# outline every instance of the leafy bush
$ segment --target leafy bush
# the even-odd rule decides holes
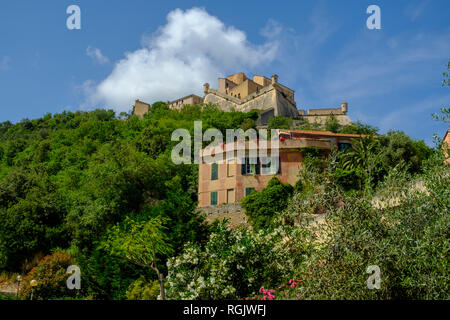
[[[302,183],[302,192],[317,192],[316,187],[326,183],[326,180],[329,180],[330,174],[334,170],[337,154],[337,150],[333,149],[330,153],[327,158],[322,154],[318,148],[310,147],[300,148],[300,152],[302,153],[302,165],[300,168],[298,175],[299,179]]]
[[[250,129],[256,129],[256,124],[254,120],[249,118],[250,119],[245,119],[241,125],[241,129],[244,131],[246,131]]]
[[[284,223],[292,225],[296,223],[301,223],[309,220],[314,215],[326,213],[338,206],[342,206],[342,197],[339,189],[330,188],[319,192],[308,190],[300,192],[296,192],[289,200],[285,210],[277,214],[273,222],[274,225],[280,225]]]
[[[325,130],[330,131],[336,133],[340,131],[341,127],[341,126],[335,115],[330,115],[325,122]]]
[[[333,173],[333,177],[335,180],[336,184],[340,186],[345,190],[357,189],[361,189],[362,183],[361,177],[361,173],[356,169],[346,170],[339,168],[337,168]]]
[[[293,188],[291,185],[282,183],[275,177],[273,177],[265,188],[260,192],[253,192],[242,199],[241,203],[252,226],[256,229],[261,229],[269,227],[272,225],[272,221],[276,213],[282,211],[286,206],[289,198],[293,192]]]
[[[142,277],[132,283],[126,292],[126,296],[128,300],[156,300],[160,294],[160,285],[158,279],[151,282],[148,282]]]
[[[292,121],[292,119],[288,117],[280,116],[275,116],[271,118],[270,117],[268,124],[268,129],[290,129]]]
[[[39,262],[37,266],[32,269],[23,279],[20,292],[20,297],[23,299],[30,299],[31,291],[30,280],[36,280],[38,284],[34,290],[33,299],[45,300],[57,297],[72,297],[76,295],[76,290],[71,290],[67,288],[67,284],[66,282],[69,276],[66,272],[68,267],[73,264],[71,257],[63,253],[54,253],[54,254],[46,256]]]
[[[313,281],[303,283],[294,294],[299,294],[299,298],[318,299],[447,299],[450,280],[447,259],[449,247],[448,243],[450,226],[449,214],[450,202],[450,190],[447,186],[450,182],[450,168],[442,166],[442,157],[438,161],[429,161],[423,169],[424,173],[419,180],[404,177],[395,181],[401,172],[388,173],[389,179],[379,186],[375,195],[379,201],[375,202],[367,195],[338,193],[336,197],[341,199],[343,205],[328,205],[325,224],[320,226],[324,246],[312,255],[299,270],[311,269],[313,265],[321,264],[325,266],[323,273]],[[369,276],[365,271],[369,265],[378,265],[381,270],[381,288],[377,290],[369,290],[365,284]],[[297,273],[292,276],[299,279],[304,275]],[[380,207],[379,202],[386,204]],[[390,202],[393,197],[396,201]]]

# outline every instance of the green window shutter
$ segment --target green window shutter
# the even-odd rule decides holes
[[[250,188],[245,188],[245,196],[248,196],[254,189],[255,191],[255,188],[249,187]]]
[[[256,169],[256,174],[258,175],[260,174],[260,170],[261,164],[259,157],[257,158]]]
[[[213,163],[211,166],[211,180],[215,180],[218,179],[218,165],[217,163]]]
[[[217,192],[211,192],[210,195],[210,205],[217,205]]]

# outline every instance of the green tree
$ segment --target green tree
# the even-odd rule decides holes
[[[359,169],[361,173],[364,182],[365,190],[369,192],[373,186],[374,179],[378,172],[379,166],[381,159],[380,153],[377,150],[378,141],[369,135],[365,137],[362,137],[358,140],[353,140],[352,147],[342,154],[342,167],[346,170]]]
[[[127,217],[121,225],[117,225],[112,228],[109,233],[106,240],[103,244],[104,248],[108,250],[112,254],[124,259],[129,262],[138,266],[151,269],[155,272],[160,283],[160,291],[161,299],[165,300],[164,276],[160,271],[159,265],[161,256],[169,256],[173,251],[168,241],[167,235],[164,233],[163,220],[157,216],[147,221],[137,222]]]
[[[17,169],[10,172],[0,183],[0,268],[13,271],[19,269],[23,261],[40,251],[48,254],[50,249],[59,246],[66,246],[68,242],[63,236],[66,231],[63,224],[64,214],[64,207],[61,196],[45,172],[33,172],[21,169]]]
[[[180,177],[177,176],[167,182],[166,181],[167,195],[164,200],[159,201],[157,205],[150,209],[149,215],[162,217],[167,231],[168,241],[176,253],[182,250],[183,246],[189,242],[199,242],[205,240],[209,232],[209,229],[205,222],[205,217],[197,210],[196,203],[192,199],[190,194],[186,192]]]
[[[346,125],[342,127],[342,129],[338,132],[343,133],[356,134],[360,134],[373,135],[371,136],[377,135],[379,128],[366,124],[361,123],[363,122],[357,121]]]
[[[404,163],[410,173],[416,173],[420,171],[422,162],[431,155],[432,151],[423,141],[416,141],[412,139],[403,132],[397,131],[389,131],[386,135],[382,135],[377,138],[379,142],[378,149],[381,154],[381,165],[383,169],[383,175],[387,173],[392,168],[396,166],[400,162]]]

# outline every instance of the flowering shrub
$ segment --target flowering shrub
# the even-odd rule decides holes
[[[70,256],[64,253],[56,253],[45,256],[24,278],[21,285],[20,296],[23,299],[29,299],[32,291],[30,285],[30,280],[36,280],[38,284],[35,288],[33,295],[33,299],[47,299],[74,296],[76,290],[68,290],[66,281],[69,276],[66,272],[68,266],[72,265],[72,260]]]
[[[297,228],[289,227],[280,227],[271,231],[262,231],[256,232],[242,228],[235,230],[228,229],[226,223],[224,222],[217,225],[216,230],[211,235],[204,247],[194,244],[188,244],[180,256],[170,259],[167,264],[168,270],[168,297],[172,299],[234,299],[245,296],[252,292],[256,292],[261,284],[277,283],[289,276],[302,260],[306,252],[311,249],[311,244],[306,240],[306,233]]]
[[[327,279],[326,266],[319,264],[300,275],[295,278],[290,278],[287,282],[277,286],[275,289],[271,289],[261,286],[258,293],[244,299],[247,300],[280,300],[303,299],[307,298],[305,295],[305,285],[318,285],[325,280],[325,287],[329,289],[330,283]]]

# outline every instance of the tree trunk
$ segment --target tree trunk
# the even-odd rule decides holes
[[[164,277],[162,273],[160,273],[155,262],[153,262],[152,265],[152,267],[157,274],[160,285],[160,292],[161,300],[166,300],[165,293],[164,281]]]
[[[140,263],[133,260],[125,256],[118,256],[125,259],[129,262],[142,267],[153,269],[156,273],[157,274],[160,285],[160,295],[162,300],[166,300],[164,282],[164,277],[162,273],[160,273],[155,262],[153,261],[150,265],[148,264]]]
[[[164,279],[163,274],[158,272],[158,276],[160,284],[160,290],[161,300],[166,300],[165,294]]]

